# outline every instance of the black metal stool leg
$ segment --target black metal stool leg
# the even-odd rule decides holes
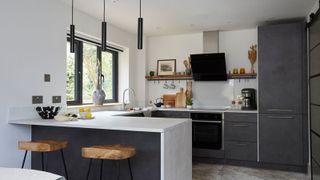
[[[67,169],[64,155],[63,150],[62,148],[61,151],[60,149],[62,159],[65,172],[66,180],[69,180],[68,173]]]
[[[101,160],[100,171],[100,180],[102,180],[103,174],[103,159]]]
[[[131,166],[130,159],[128,159],[128,164],[130,172],[131,180],[133,180],[133,178]]]
[[[28,151],[26,149],[24,156],[21,168],[23,169],[25,164],[25,162],[27,155]]]
[[[48,153],[44,153],[44,158],[45,166],[44,167],[45,171],[48,171]]]
[[[41,156],[42,166],[42,171],[44,171],[44,152],[41,152]]]
[[[117,161],[117,167],[118,165],[117,169],[118,167],[118,171],[117,180],[121,179],[120,178],[120,161]]]
[[[89,177],[92,163],[92,159],[90,159],[89,166],[87,174],[87,178],[85,179],[89,180]]]

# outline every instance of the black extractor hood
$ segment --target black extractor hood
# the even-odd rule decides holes
[[[225,53],[211,53],[207,54],[196,54],[190,55],[191,59],[191,64],[192,68],[193,78],[196,81],[227,81],[226,63],[225,58]]]

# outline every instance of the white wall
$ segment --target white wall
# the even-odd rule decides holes
[[[187,59],[191,53],[202,53],[203,49],[203,33],[196,33],[194,34],[187,34],[167,36],[151,37],[148,38],[148,47],[147,45],[148,53],[147,51],[148,72],[152,70],[155,71],[157,70],[157,60],[166,59],[176,59],[177,65],[177,72],[185,71],[185,68],[183,64],[183,60]],[[179,89],[179,87],[185,87],[185,81],[176,81],[177,88],[174,90],[166,90],[162,88],[164,82],[158,83],[148,82],[148,100],[154,100],[159,97],[163,94],[169,94],[176,93]]]
[[[1,42],[0,47],[0,60],[1,64],[0,79],[1,84],[0,95],[0,140],[1,144],[0,149],[0,166],[13,167],[19,167],[21,163],[23,152],[17,150],[17,140],[30,140],[30,127],[16,126],[7,124],[8,119],[17,119],[37,116],[31,103],[31,95],[44,95],[44,105],[50,105],[52,95],[58,95],[62,96],[62,102],[65,102],[66,82],[66,35],[70,20],[70,7],[58,1],[46,0],[30,0],[26,1],[12,0],[2,0],[0,8],[0,20],[1,24],[0,35]],[[132,69],[139,65],[137,58],[136,42],[135,35],[110,25],[108,31],[108,37],[110,42],[123,46],[125,50],[121,55],[120,60],[121,71],[120,75],[121,83],[120,89],[124,89],[130,85],[135,85],[139,80],[144,82],[144,79],[138,80]],[[75,17],[76,30],[89,35],[100,38],[100,21],[77,11]],[[51,74],[52,83],[43,83],[43,75],[46,73]],[[67,104],[63,103],[60,105],[65,108]]]
[[[156,70],[156,64],[158,59],[177,59],[177,71],[179,72],[185,69],[182,61],[187,58],[190,54],[203,52],[203,33],[198,33],[194,34],[189,34],[168,36],[150,37],[148,43],[148,52],[147,54],[149,67],[148,71],[152,70]],[[256,80],[241,80],[240,82],[237,80],[230,80],[226,82],[193,82],[194,107],[213,108],[219,106],[229,106],[231,101],[235,95],[239,95],[242,88],[249,87],[257,88],[257,84]],[[219,35],[219,46],[220,52],[225,52],[226,54],[227,69],[228,71],[235,67],[245,67],[248,72],[250,71],[250,64],[247,55],[249,48],[252,44],[257,44],[257,29],[247,29],[249,30],[229,31],[222,31]],[[175,82],[178,87],[174,90],[166,90],[162,88],[164,82],[151,82],[148,83],[148,100],[153,100],[166,93],[176,93],[179,89],[179,87],[185,87],[185,81]]]

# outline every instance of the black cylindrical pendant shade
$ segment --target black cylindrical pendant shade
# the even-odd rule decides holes
[[[107,49],[107,24],[104,20],[102,23],[102,34],[101,41],[102,39],[101,48],[102,51],[106,51]]]
[[[143,18],[139,17],[141,18],[138,18],[138,49],[143,49]]]
[[[75,27],[72,23],[70,26],[70,52],[73,53],[75,52]]]

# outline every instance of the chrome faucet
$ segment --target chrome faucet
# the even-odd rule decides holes
[[[123,95],[122,109],[125,110],[126,110],[126,106],[129,105],[125,103],[125,94],[128,90],[130,94],[130,90],[131,91],[134,97],[135,98],[136,98],[136,94],[134,90],[135,89],[129,88],[128,88],[124,90]],[[129,99],[130,101],[130,96]]]

